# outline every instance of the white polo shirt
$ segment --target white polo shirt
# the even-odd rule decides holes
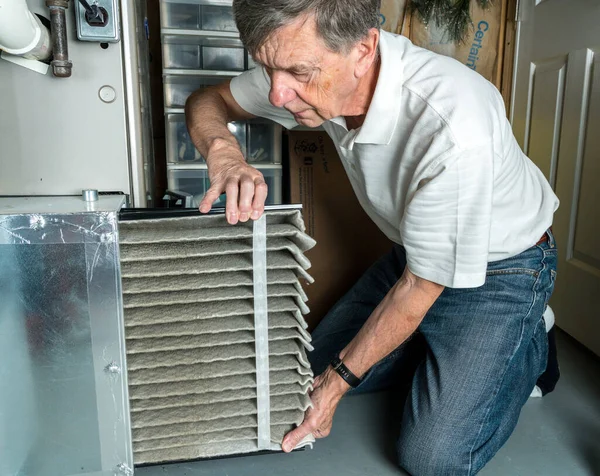
[[[487,263],[516,255],[535,244],[551,224],[558,200],[541,171],[524,155],[516,141],[506,116],[503,100],[496,88],[481,76],[455,60],[415,46],[408,39],[381,31],[380,41],[381,65],[376,88],[362,127],[348,131],[344,117],[338,117],[324,123],[323,127],[333,140],[358,199],[369,216],[391,240],[405,247],[408,267],[417,276],[453,288],[477,287],[485,282]],[[270,80],[263,68],[258,67],[235,78],[231,83],[231,93],[241,107],[250,113],[271,119],[290,129],[297,125],[292,115],[285,110],[271,105],[268,99]]]

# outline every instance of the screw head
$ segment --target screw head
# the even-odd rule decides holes
[[[121,369],[119,365],[118,366],[115,362],[111,362],[105,367],[105,371],[109,373],[115,374],[119,374],[121,373]]]

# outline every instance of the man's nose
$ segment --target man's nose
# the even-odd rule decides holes
[[[269,99],[272,104],[277,107],[283,107],[296,97],[296,93],[289,83],[288,79],[283,71],[274,71],[271,76],[271,87],[269,95]]]

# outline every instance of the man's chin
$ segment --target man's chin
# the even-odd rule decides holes
[[[311,128],[316,128],[320,126],[324,123],[324,120],[319,117],[309,118],[305,118],[297,117],[296,115],[295,119],[296,121],[299,125]]]

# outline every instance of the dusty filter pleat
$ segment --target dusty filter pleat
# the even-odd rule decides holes
[[[124,307],[128,308],[139,307],[151,307],[160,305],[181,304],[193,302],[205,302],[228,301],[235,299],[253,299],[253,288],[249,287],[240,286],[235,288],[212,289],[200,290],[166,291],[159,293],[154,292],[150,293],[124,294]],[[295,298],[300,298],[297,288],[290,284],[276,284],[269,287],[268,296],[273,297],[289,296]]]
[[[128,319],[125,323],[125,327],[140,325],[151,325],[175,322],[187,322],[204,319],[220,318],[239,315],[253,314],[253,308],[252,299],[239,299],[230,301],[219,301],[196,303],[183,303],[167,305],[157,305],[149,307],[130,308],[125,311]],[[275,297],[267,299],[270,312],[282,312],[287,311],[306,314],[306,307],[301,299],[290,297]]]
[[[257,425],[256,415],[248,415],[200,422],[187,422],[168,425],[147,426],[132,429],[133,442],[141,442],[151,440],[182,436],[195,435],[231,430],[249,428],[255,429]],[[272,425],[284,425],[294,421],[297,425],[302,422],[304,413],[301,409],[272,412],[271,419]]]
[[[126,286],[128,294],[168,291],[174,291],[194,289],[215,289],[234,288],[238,286],[253,286],[253,275],[252,270],[227,273],[225,276],[217,274],[203,276],[202,281],[195,275],[146,277],[134,278],[124,278],[123,281]],[[267,276],[268,284],[291,284],[297,286],[299,281],[293,270],[282,270],[267,270]]]
[[[249,331],[253,331],[253,317],[250,313],[240,315],[231,315],[226,318],[216,319],[198,319],[186,322],[162,323],[151,325],[128,326],[127,336],[129,340],[158,337],[158,338],[170,336],[194,336],[199,334],[232,332],[245,330]],[[269,316],[270,329],[285,329],[296,328],[307,340],[311,339],[306,330],[306,324],[299,312],[295,313],[291,311],[285,312],[271,312]]]
[[[300,210],[278,210],[265,213],[266,228],[263,232],[266,269],[257,288],[255,279],[256,233],[251,222],[230,226],[223,215],[120,221],[119,234],[134,458],[136,465],[250,453],[265,449],[279,450],[283,436],[303,419],[304,412],[311,404],[309,396],[314,378],[305,352],[312,350],[303,315],[307,313],[306,296],[298,280],[313,281],[307,271],[311,264],[303,254],[316,244],[305,232]],[[265,284],[260,310],[266,306],[266,333],[262,335],[269,353],[260,357],[266,366],[257,382],[256,293]]]

